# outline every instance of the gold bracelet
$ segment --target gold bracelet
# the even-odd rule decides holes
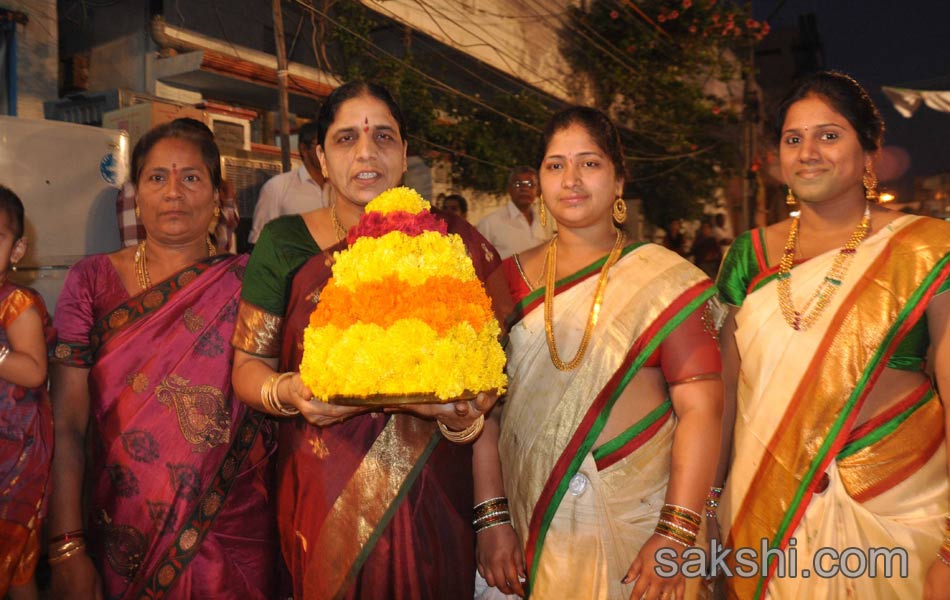
[[[299,410],[292,406],[289,407],[283,404],[279,399],[279,385],[284,379],[293,377],[294,372],[284,372],[277,376],[272,389],[272,406],[276,409],[278,413],[284,416],[294,416],[299,414]]]
[[[66,560],[85,551],[85,546],[86,545],[82,544],[78,546],[67,552],[62,553],[55,556],[51,556],[47,559],[47,563],[52,565]]]
[[[478,418],[466,429],[459,431],[455,431],[448,429],[440,420],[438,423],[439,428],[443,436],[448,440],[457,444],[463,444],[470,443],[478,437],[484,426],[484,414],[480,414]]]
[[[281,416],[294,416],[300,414],[296,408],[283,405],[279,400],[278,395],[278,388],[281,381],[285,378],[293,376],[293,372],[279,373],[272,373],[265,381],[261,388],[261,401],[265,411],[272,415]]]

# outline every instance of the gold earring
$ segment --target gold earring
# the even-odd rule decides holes
[[[542,228],[546,228],[547,224],[547,217],[546,213],[545,204],[543,198],[539,196],[540,208],[539,206],[540,221]]]
[[[797,204],[797,200],[793,192],[789,186],[787,190],[786,201],[786,206],[794,206]]]
[[[618,195],[613,205],[612,215],[615,222],[622,224],[627,220],[627,207],[621,195]]]
[[[141,217],[141,213],[139,205],[136,203],[134,212],[137,219]]]
[[[220,217],[221,211],[220,207],[216,204],[213,210],[213,216],[216,218]]]
[[[867,164],[863,178],[863,185],[865,189],[865,195],[867,200],[873,202],[878,202],[878,179],[870,164]]]

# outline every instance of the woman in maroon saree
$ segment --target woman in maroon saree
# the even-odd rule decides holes
[[[217,209],[220,165],[211,135],[201,124],[178,121],[156,128],[142,138],[133,154],[133,173],[147,240],[137,247],[82,259],[70,272],[54,316],[60,338],[55,349],[52,393],[57,418],[50,534],[56,539],[78,540],[78,550],[53,563],[53,593],[79,597],[134,598],[273,598],[276,546],[270,504],[268,458],[274,447],[260,416],[248,409],[231,395],[229,370],[232,353],[227,342],[233,329],[246,258],[216,254],[206,234]],[[80,507],[86,423],[91,420],[93,433],[89,509],[85,519]]]
[[[326,100],[318,118],[318,157],[334,192],[335,205],[302,215],[313,257],[289,267],[290,251],[268,249],[272,245],[290,246],[289,236],[266,236],[284,225],[278,219],[266,227],[248,267],[261,276],[247,279],[233,343],[236,348],[233,380],[236,394],[250,406],[276,414],[302,416],[280,422],[277,507],[281,547],[297,599],[349,598],[406,600],[472,598],[475,565],[471,507],[479,496],[480,481],[473,481],[473,462],[497,460],[496,431],[488,424],[474,448],[455,444],[440,435],[436,419],[447,429],[462,432],[494,405],[495,395],[481,394],[474,402],[406,407],[406,413],[389,414],[311,401],[311,393],[299,380],[299,344],[317,293],[331,275],[327,262],[334,251],[345,248],[346,230],[356,224],[365,207],[377,195],[399,184],[406,167],[405,125],[399,109],[386,89],[357,81],[337,88]],[[447,213],[437,213],[465,242],[479,278],[485,283],[496,315],[506,315],[511,305],[497,253],[479,233],[463,220]],[[278,405],[265,406],[260,397],[269,388]],[[275,300],[274,312],[262,310],[262,302]]]

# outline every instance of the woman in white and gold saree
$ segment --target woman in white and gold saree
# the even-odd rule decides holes
[[[574,107],[555,115],[542,136],[539,158],[543,202],[559,228],[554,241],[503,261],[510,288],[518,303],[510,322],[509,361],[510,389],[502,418],[499,448],[512,523],[523,548],[527,583],[523,588],[479,551],[481,570],[491,584],[536,598],[683,598],[685,577],[661,578],[656,572],[658,551],[676,558],[693,541],[718,453],[721,401],[720,360],[707,308],[714,291],[703,273],[678,255],[654,244],[630,243],[616,223],[626,216],[622,198],[624,162],[618,133],[605,115],[591,108]],[[662,523],[683,524],[679,519],[694,520],[688,541]],[[479,544],[487,543],[498,527],[479,532]]]
[[[778,572],[776,564],[753,577],[731,577],[725,582],[729,598],[950,598],[950,545],[940,553],[948,507],[948,477],[945,412],[924,366],[929,348],[933,353],[936,383],[945,391],[950,387],[950,243],[950,223],[899,213],[877,207],[873,155],[879,149],[884,126],[870,98],[857,82],[841,73],[825,72],[806,77],[782,102],[774,127],[790,204],[797,201],[798,215],[774,225],[744,234],[734,243],[719,275],[720,296],[731,308],[722,332],[727,427],[734,422],[731,458],[725,445],[720,478],[731,460],[720,516],[728,547],[760,549],[760,544],[797,553],[796,575]],[[899,560],[890,561],[895,576],[883,577],[884,561],[877,561],[877,578],[869,571],[857,576],[817,577],[813,560],[822,547],[840,553],[849,548],[902,548],[907,554],[907,576],[899,576]],[[861,567],[854,556],[845,570]],[[832,568],[832,561],[825,558],[820,567]]]

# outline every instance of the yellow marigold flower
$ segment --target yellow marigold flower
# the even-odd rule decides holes
[[[467,323],[458,324],[441,337],[425,323],[415,319],[404,319],[385,329],[377,325],[359,323],[342,330],[332,326],[306,329],[304,336],[304,356],[300,369],[302,379],[315,396],[325,401],[331,396],[361,397],[378,394],[393,395],[433,394],[446,402],[465,393],[494,389],[503,392],[508,382],[504,372],[505,354],[496,340],[501,331],[494,320],[477,332]]]
[[[466,251],[465,245],[460,236],[453,234],[445,236],[437,232],[426,232],[416,236],[409,236],[397,230],[378,238],[362,237],[346,250],[334,254],[333,277],[337,285],[353,290],[361,283],[380,281],[387,276],[394,276],[411,285],[422,285],[430,277],[439,276],[457,279],[461,281],[471,281],[477,277],[471,260]]]
[[[414,214],[424,211],[429,211],[432,205],[422,197],[418,192],[411,188],[403,186],[390,189],[380,194],[364,207],[366,212],[377,212],[383,214],[398,211],[402,211]]]

